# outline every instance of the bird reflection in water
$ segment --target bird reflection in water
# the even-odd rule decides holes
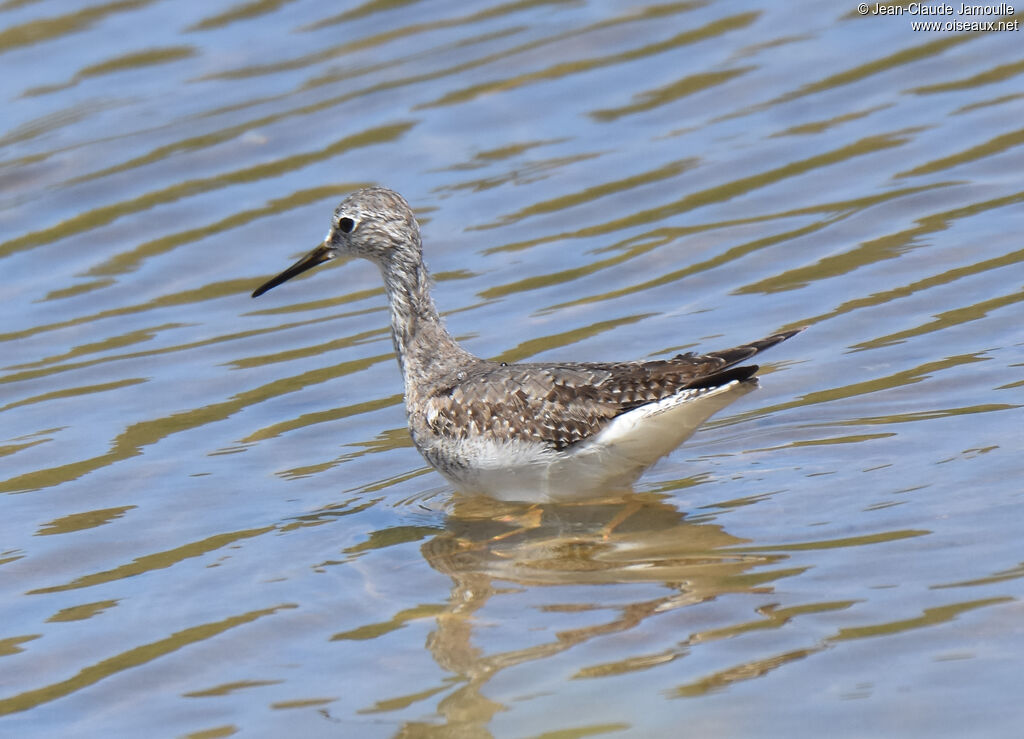
[[[598,501],[531,504],[502,503],[485,497],[456,496],[444,531],[422,545],[422,555],[434,569],[450,577],[453,584],[447,605],[435,614],[436,626],[427,645],[436,663],[464,683],[441,699],[437,708],[448,727],[487,735],[486,725],[504,706],[484,696],[484,687],[503,669],[531,664],[542,670],[544,661],[596,638],[631,631],[655,615],[709,600],[726,593],[771,592],[766,584],[790,572],[764,568],[785,559],[785,555],[743,551],[744,541],[725,532],[720,525],[687,516],[658,495],[630,493]],[[580,591],[553,590],[541,613],[608,611],[612,617],[555,632],[530,628],[530,646],[494,652],[479,645],[494,634],[493,628],[481,631],[480,611],[497,595],[521,593],[540,587],[607,585],[612,584],[651,584],[640,601],[623,602],[637,592],[602,588],[585,592],[588,600],[580,600]],[[595,677],[639,670],[686,656],[688,645],[713,635],[680,634],[670,650],[584,668],[576,677]]]

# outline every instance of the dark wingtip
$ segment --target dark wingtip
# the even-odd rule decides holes
[[[746,381],[753,377],[759,369],[759,365],[745,365],[747,366],[732,367],[700,377],[696,378],[685,386],[688,388],[696,389],[720,387],[734,381]]]
[[[780,332],[747,344],[728,349],[711,352],[706,356],[717,358],[722,361],[726,367],[730,367],[748,359],[788,339],[805,330],[807,326]]]
[[[807,329],[808,325],[777,333],[759,340],[751,342],[743,348],[752,349],[751,356],[766,350],[780,343],[789,339]]]

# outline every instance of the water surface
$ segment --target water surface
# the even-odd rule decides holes
[[[1017,736],[1022,718],[1016,688],[1024,646],[1021,521],[1022,374],[1024,67],[1019,32],[914,32],[911,17],[860,16],[853,4],[745,2],[205,2],[0,2],[0,262],[2,269],[0,425],[0,733],[21,736],[675,737],[683,726],[695,736]],[[530,507],[455,494],[410,445],[379,275],[369,263],[333,264],[252,302],[248,292],[318,242],[343,194],[370,183],[400,190],[420,215],[437,300],[453,332],[476,354],[505,361],[630,359],[721,348],[801,325],[811,328],[765,355],[762,387],[727,408],[622,496]]]

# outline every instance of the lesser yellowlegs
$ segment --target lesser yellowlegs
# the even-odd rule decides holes
[[[367,188],[353,193],[337,207],[327,237],[313,251],[254,291],[253,298],[309,269],[338,256],[357,256],[370,260],[381,269],[389,302],[393,342],[404,380],[406,409],[413,442],[426,459],[456,487],[504,499],[539,500],[589,494],[630,485],[648,466],[680,444],[713,413],[756,385],[757,365],[737,365],[798,333],[801,329],[781,332],[751,343],[702,355],[688,353],[661,360],[606,363],[499,363],[478,358],[459,345],[443,326],[432,298],[418,224],[406,200],[385,188]]]

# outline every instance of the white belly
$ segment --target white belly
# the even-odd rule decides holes
[[[445,464],[444,455],[437,450],[421,450],[451,483],[462,490],[479,493],[501,500],[538,502],[588,497],[626,490],[649,466],[681,444],[711,415],[756,387],[756,382],[747,380],[704,391],[696,398],[688,391],[633,410],[618,417],[593,438],[575,444],[563,451],[556,451],[537,443],[476,437],[459,442],[457,452],[461,465]]]

